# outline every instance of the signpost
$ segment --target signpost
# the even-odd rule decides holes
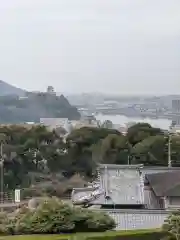
[[[15,189],[15,203],[20,203],[20,189]]]

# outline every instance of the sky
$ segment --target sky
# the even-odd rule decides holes
[[[48,85],[52,85],[57,92],[73,93],[90,92],[101,92],[115,94],[128,94],[132,95],[141,94],[154,94],[158,95],[170,93],[176,94],[180,94],[180,0],[6,0],[1,2],[0,7],[0,79],[19,87],[29,90],[45,90]]]

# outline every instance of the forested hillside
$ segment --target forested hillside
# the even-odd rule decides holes
[[[11,85],[7,83],[4,81],[0,80],[0,96],[12,95],[25,96],[23,95],[27,92],[26,91],[19,88]]]
[[[11,123],[34,122],[39,122],[40,118],[68,118],[71,120],[76,120],[80,118],[80,115],[76,108],[70,105],[67,99],[63,95],[59,96],[49,94],[45,93],[27,93],[25,97],[19,98],[19,96],[0,96],[0,123]]]

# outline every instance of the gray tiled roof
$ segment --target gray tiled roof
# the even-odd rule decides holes
[[[146,174],[146,177],[149,183],[153,189],[157,197],[158,196],[180,196],[179,184],[180,182],[180,172],[178,171],[169,171],[165,172],[152,174]]]
[[[107,171],[102,169],[100,173],[101,177],[100,178],[100,184],[102,189],[105,189],[105,193],[111,198],[113,203],[116,204],[143,204],[143,179],[141,179],[140,173],[137,169],[127,168],[129,169],[125,168],[111,169],[111,168]]]
[[[143,167],[143,165],[114,165],[108,164],[110,165],[99,165],[99,170],[98,181],[101,189],[104,192],[92,201],[92,199],[90,195],[93,189],[88,188],[74,189],[72,196],[72,200],[76,200],[76,201],[84,196],[89,196],[88,198],[92,204],[134,204],[141,204],[145,203],[148,207],[152,208],[159,208],[159,204],[156,200],[152,194],[145,194],[143,189],[144,181],[146,174],[150,179],[154,179],[154,175],[165,175],[163,174],[171,175],[172,171],[174,176],[179,175],[180,176],[179,172],[180,168],[158,167],[147,166]],[[164,185],[164,181],[157,181],[160,186],[158,189],[165,189],[162,186],[162,182]],[[175,191],[177,194],[177,188],[179,192],[180,191],[178,187],[172,189],[171,193]],[[155,180],[155,188],[157,182]],[[161,196],[161,194],[156,196]],[[108,196],[109,198],[104,197]]]

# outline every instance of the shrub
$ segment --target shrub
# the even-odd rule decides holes
[[[6,213],[2,212],[0,214],[0,234],[2,234],[6,232],[6,224],[8,223],[8,219]]]
[[[5,212],[1,212],[0,215],[0,225],[3,224],[4,224],[8,222],[8,218],[6,213]]]
[[[100,232],[108,230],[114,229],[116,225],[113,219],[108,215],[104,213],[87,210],[88,209],[75,208],[74,213],[75,232]]]
[[[180,210],[178,210],[174,212],[173,211],[165,221],[162,227],[162,230],[168,234],[166,235],[171,235],[166,238],[167,239],[174,239],[179,240],[180,238]]]
[[[91,211],[84,209],[69,206],[69,205],[64,203],[60,201],[56,198],[48,198],[40,203],[38,207],[34,211],[24,207],[14,214],[13,220],[9,220],[8,225],[7,223],[8,232],[12,234],[49,234],[68,233],[84,231],[84,232],[93,231],[104,231],[109,230],[115,227],[114,221],[108,216],[102,213],[91,212]]]
[[[107,215],[107,214],[99,212],[100,213],[96,212],[89,212],[87,222],[87,226],[89,230],[94,231],[96,230],[101,231],[106,231],[107,229],[111,229],[115,228],[116,225],[115,224],[114,220]]]

